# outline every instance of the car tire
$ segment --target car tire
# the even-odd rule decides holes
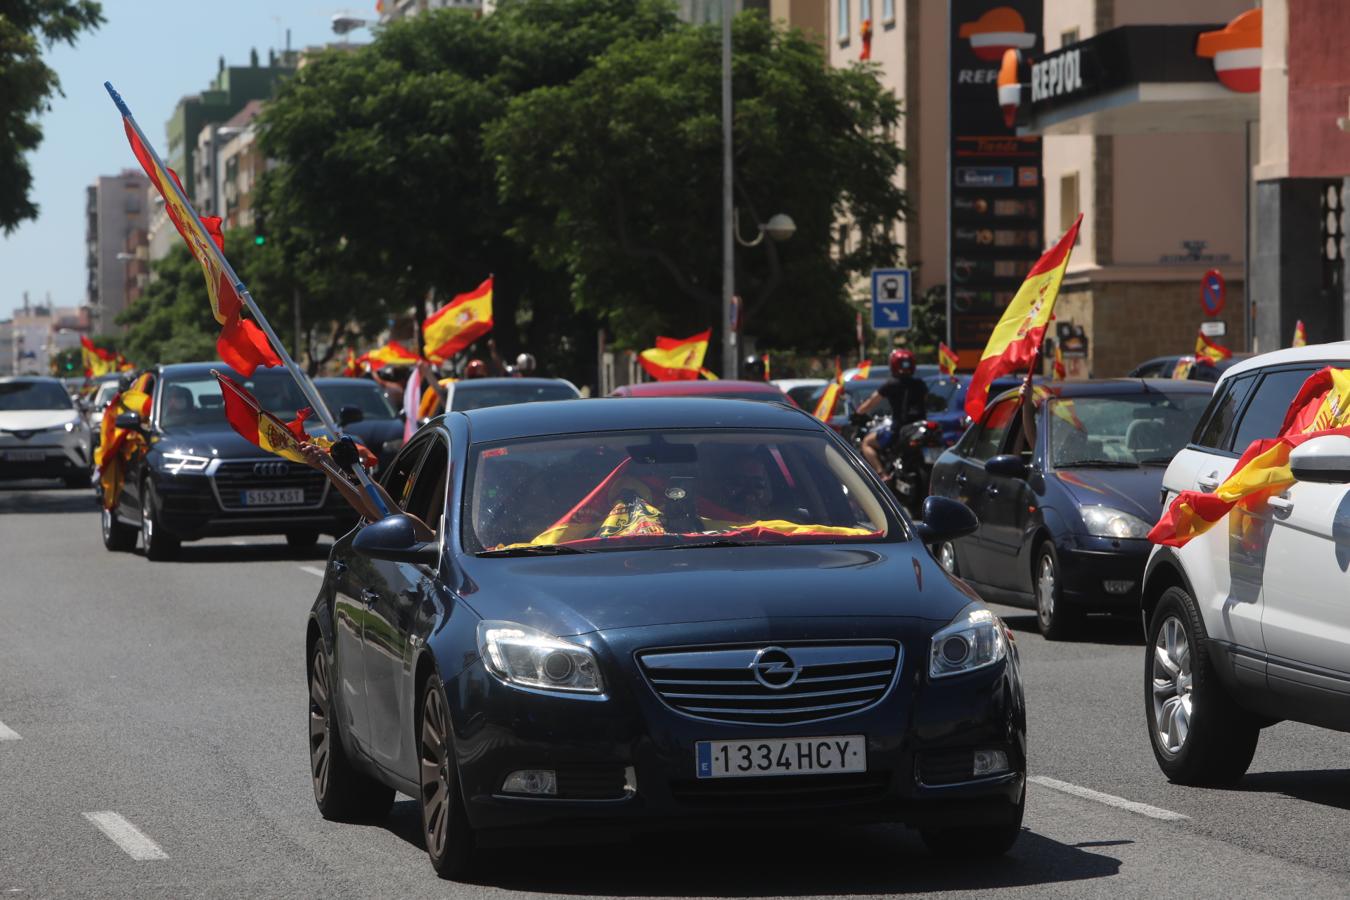
[[[465,812],[454,755],[448,708],[440,678],[433,673],[428,679],[420,701],[416,737],[419,760],[419,805],[421,810],[422,834],[433,868],[443,879],[462,879],[470,873],[474,860],[475,838]]]
[[[286,543],[290,549],[298,551],[304,551],[311,550],[317,543],[319,539],[319,532],[306,530],[304,531],[292,531],[285,534]]]
[[[926,829],[920,831],[920,837],[930,852],[940,857],[956,859],[989,858],[1003,855],[1010,850],[1022,831],[1022,822],[1025,806],[1025,789],[1016,811],[1016,821],[1008,824],[987,826],[970,826],[938,830]]]
[[[111,552],[129,552],[135,549],[139,531],[135,526],[121,522],[115,509],[101,508],[101,524],[103,543],[106,549]]]
[[[376,821],[387,817],[395,796],[394,789],[371,778],[353,767],[346,755],[332,701],[332,679],[327,655],[322,640],[316,642],[311,658],[309,674],[309,737],[311,781],[317,806],[324,819],[339,821]]]
[[[89,487],[91,482],[90,474],[87,472],[77,474],[64,476],[63,479],[64,486],[69,489],[83,489]]]
[[[955,543],[951,541],[943,541],[935,549],[935,557],[941,567],[951,575],[959,577],[959,564],[956,553]]]
[[[152,561],[168,561],[177,557],[181,544],[177,537],[167,532],[159,521],[156,505],[153,485],[147,481],[142,487],[141,496],[142,518],[140,530],[141,541],[146,558]]]
[[[1148,627],[1146,648],[1144,682],[1146,714],[1151,745],[1160,768],[1171,782],[1189,785],[1224,786],[1238,782],[1249,768],[1259,739],[1260,721],[1237,705],[1220,682],[1208,651],[1204,626],[1195,601],[1184,588],[1172,587],[1163,592]]]
[[[1045,540],[1038,549],[1032,571],[1032,587],[1036,603],[1037,621],[1040,632],[1048,640],[1067,640],[1077,633],[1081,620],[1081,614],[1076,610],[1068,608],[1064,602],[1058,561],[1051,543]]]

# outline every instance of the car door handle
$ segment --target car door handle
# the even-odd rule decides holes
[[[1219,485],[1219,480],[1217,476],[1217,471],[1207,476],[1202,476],[1197,479],[1197,486],[1204,491],[1214,491]]]
[[[378,600],[380,595],[377,591],[367,588],[363,588],[360,592],[360,598],[368,608],[373,607]]]
[[[1293,509],[1293,501],[1281,496],[1271,496],[1267,501],[1270,508],[1281,513],[1287,513]]]

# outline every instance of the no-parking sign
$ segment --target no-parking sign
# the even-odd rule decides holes
[[[1209,316],[1218,316],[1224,308],[1226,301],[1226,281],[1218,269],[1211,269],[1202,276],[1201,303],[1204,313]]]

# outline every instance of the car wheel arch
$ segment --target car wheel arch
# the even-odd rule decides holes
[[[1150,560],[1145,572],[1141,593],[1141,608],[1142,624],[1146,632],[1150,621],[1163,595],[1169,588],[1176,587],[1183,589],[1194,599],[1195,593],[1183,567],[1170,549],[1162,548]],[[1200,621],[1204,624],[1202,615]]]

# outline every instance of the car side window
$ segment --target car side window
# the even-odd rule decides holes
[[[1199,421],[1193,443],[1204,448],[1220,450],[1230,450],[1232,433],[1237,415],[1256,380],[1256,373],[1228,379],[1215,395],[1206,412]]]
[[[970,446],[967,458],[977,462],[985,461],[1000,452],[1009,429],[1016,418],[1015,414],[1018,408],[1018,398],[1012,397],[999,402],[989,410],[978,427],[978,432]]]
[[[446,441],[438,436],[433,438],[409,490],[406,502],[402,504],[405,511],[419,518],[434,530],[439,531],[442,515],[444,510],[449,463],[449,450]]]
[[[1256,439],[1276,437],[1295,395],[1306,380],[1316,370],[1313,366],[1270,371],[1257,384],[1250,400],[1241,414],[1231,447],[1235,452],[1242,453],[1250,443]]]
[[[382,485],[390,496],[404,508],[411,488],[411,477],[427,447],[428,443],[425,439],[413,442],[403,448],[384,475]]]

